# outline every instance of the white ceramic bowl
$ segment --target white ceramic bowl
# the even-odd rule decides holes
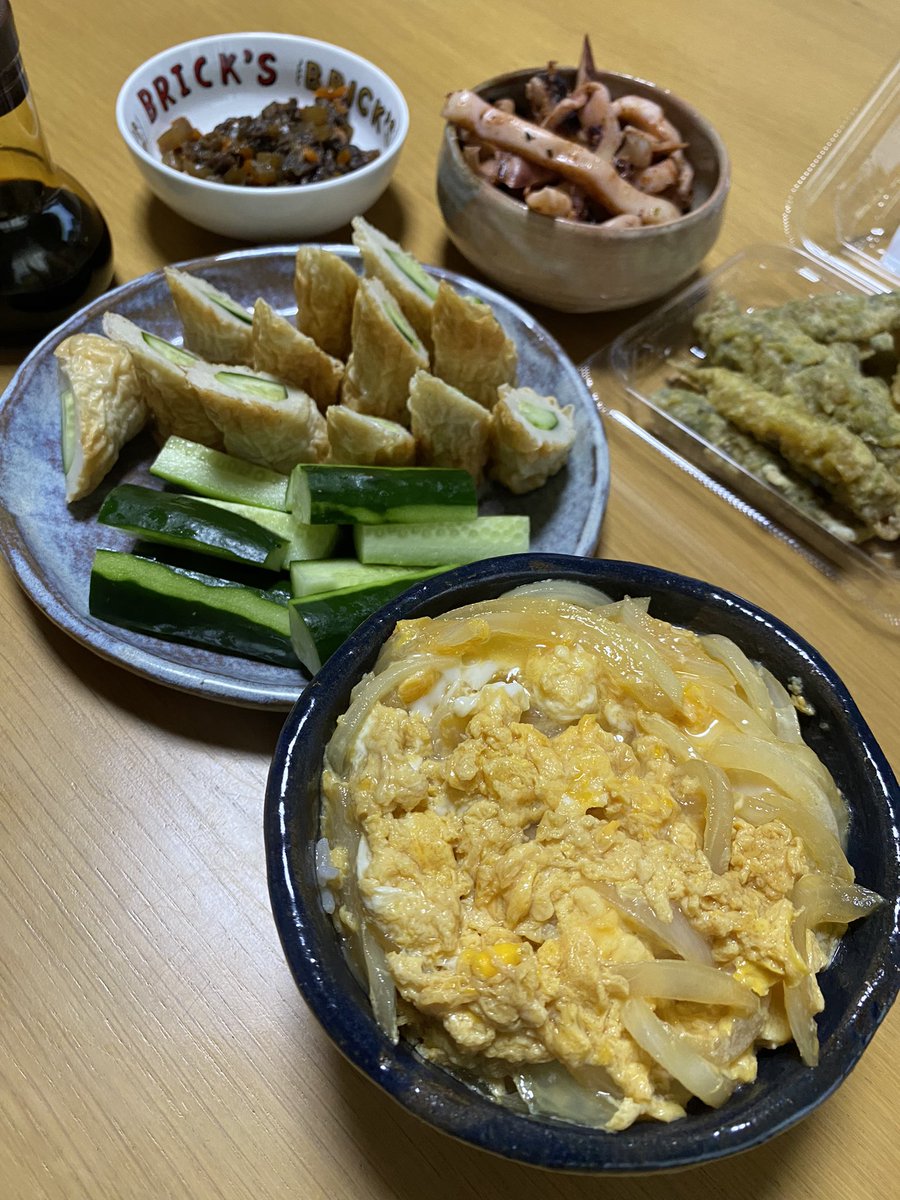
[[[586,312],[621,309],[655,299],[676,287],[695,271],[718,237],[729,187],[729,163],[725,147],[715,130],[695,109],[665,89],[629,76],[602,71],[599,76],[614,97],[632,93],[659,103],[688,144],[688,154],[695,171],[693,206],[689,212],[669,224],[608,232],[600,226],[542,216],[472,172],[463,156],[455,128],[448,125],[443,136],[437,172],[437,196],[450,238],[465,257],[508,292],[564,312]],[[527,80],[541,69],[532,68],[498,76],[472,89],[491,102],[505,96],[522,101]],[[574,69],[561,68],[560,74],[574,78]]]
[[[119,92],[115,111],[119,130],[149,188],[166,204],[186,219],[214,232],[254,242],[303,239],[330,232],[367,210],[386,189],[408,131],[409,117],[405,99],[396,84],[374,64],[343,48],[305,37],[261,32],[213,35],[177,45],[150,58],[129,76]],[[363,150],[379,150],[379,157],[356,171],[332,180],[299,186],[247,188],[195,178],[164,165],[156,141],[177,117],[185,117],[204,134],[228,117],[257,116],[268,103],[296,98],[310,104],[316,87],[348,85],[353,142]]]

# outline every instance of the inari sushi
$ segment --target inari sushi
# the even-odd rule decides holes
[[[332,405],[325,413],[330,449],[329,460],[336,463],[364,465],[409,466],[415,463],[416,445],[413,435],[399,423],[382,418],[359,413],[342,405]]]
[[[107,312],[103,318],[104,333],[130,352],[143,397],[149,410],[156,438],[161,442],[174,435],[220,450],[224,448],[221,431],[211,421],[187,378],[187,370],[201,361],[197,356],[140,327],[119,314]]]
[[[184,342],[186,347],[200,358],[217,363],[250,365],[252,361],[252,315],[226,293],[218,289],[204,279],[166,266],[165,276],[184,328]]]
[[[301,332],[260,297],[254,306],[252,332],[253,366],[257,369],[270,373],[287,383],[308,393],[322,410],[338,401],[344,372],[344,364],[321,349],[312,338]]]
[[[432,326],[433,350],[433,373],[487,408],[492,408],[497,400],[499,387],[516,383],[517,353],[514,342],[507,336],[489,305],[474,298],[462,296],[442,279],[434,307]]]
[[[352,330],[352,350],[344,379],[342,402],[357,411],[395,421],[408,426],[409,416],[406,406],[411,376],[420,368],[427,369],[428,361],[426,350],[394,298],[377,278],[360,280],[354,307]]]
[[[66,338],[55,350],[61,382],[61,444],[67,503],[88,495],[96,488],[116,461],[123,446],[142,429],[148,419],[148,412],[140,393],[140,386],[129,352],[119,344],[97,334],[81,333]]]
[[[332,252],[316,246],[301,246],[297,252],[294,281],[294,290],[298,308],[296,321],[298,329],[312,339],[325,353],[345,361],[350,354],[352,316],[358,281],[358,275],[345,260]]]
[[[437,281],[428,274],[416,258],[387,236],[360,217],[356,217],[351,221],[353,242],[360,251],[366,276],[379,279],[398,302],[426,349],[431,350],[432,310],[438,294]]]
[[[498,401],[492,412],[491,449],[491,475],[515,494],[521,494],[540,487],[564,466],[575,437],[572,405],[561,407],[553,396],[542,396],[529,387],[512,388],[501,384]]]
[[[416,442],[418,460],[421,465],[459,468],[467,471],[480,483],[489,451],[491,423],[491,414],[487,409],[449,384],[420,369],[412,378],[408,403],[411,419],[411,429]]]
[[[327,454],[328,444],[325,421],[312,398],[298,389],[294,389],[273,377],[238,366],[226,366],[203,363],[189,369],[188,376],[211,420],[220,430],[226,452],[287,474],[298,462],[319,462]]]

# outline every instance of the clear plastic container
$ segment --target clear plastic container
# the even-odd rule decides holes
[[[694,319],[720,294],[730,295],[746,310],[774,307],[791,300],[841,291],[869,294],[900,288],[900,60],[853,119],[824,148],[794,187],[785,210],[785,227],[790,244],[755,246],[739,253],[619,336],[610,346],[584,363],[583,372],[599,405],[608,416],[655,442],[656,448],[750,518],[767,527],[811,561],[853,602],[864,601],[872,616],[900,628],[900,543],[873,539],[857,545],[844,541],[708,441],[654,404],[653,395],[669,381],[674,364],[702,359],[694,330]]]

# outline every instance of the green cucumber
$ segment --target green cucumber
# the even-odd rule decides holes
[[[249,563],[273,570],[283,569],[291,535],[281,536],[237,513],[215,508],[197,497],[166,492],[130,484],[123,484],[113,489],[107,496],[98,514],[99,523],[122,529],[150,542],[179,547],[230,560]]]
[[[226,386],[250,396],[272,401],[282,401],[287,399],[288,394],[286,386],[279,382],[240,372],[228,371],[223,370],[216,373],[214,377],[219,382]]]
[[[290,568],[291,583],[293,596],[297,598],[362,586],[370,586],[404,580],[410,584],[425,575],[433,573],[431,568],[365,564],[354,558],[322,559],[291,563]],[[445,569],[452,569],[448,564]]]
[[[392,323],[410,345],[416,349],[420,349],[422,345],[414,330],[397,305],[390,301],[385,301],[383,305],[384,311]]]
[[[287,504],[296,517],[304,523],[377,524],[392,522],[408,523],[470,521],[477,516],[477,496],[473,479],[466,471],[447,468],[364,467],[315,464],[299,464],[291,473]]]
[[[176,346],[162,338],[145,331],[141,331],[143,340],[148,347],[167,359],[175,365],[185,368],[190,367],[199,361],[197,356],[181,347]]]
[[[266,508],[287,511],[288,476],[182,438],[170,436],[150,467],[151,474],[199,495]]]
[[[280,600],[263,591],[126,553],[101,549],[95,553],[90,582],[89,611],[95,618],[132,630],[227,653],[232,653],[284,666],[298,666],[291,641],[289,610]]]
[[[391,581],[357,586],[306,596],[293,600],[289,605],[291,638],[297,658],[313,674],[362,622],[384,604],[409,588],[417,580],[409,578],[396,578]],[[446,569],[440,566],[432,569],[422,568],[417,574],[418,580],[436,574]]]
[[[300,561],[325,559],[333,551],[340,531],[337,525],[309,525],[300,523],[291,513],[204,497],[201,502],[236,513],[286,539],[288,545],[285,553],[284,566]]]
[[[436,300],[438,293],[438,287],[434,280],[426,273],[421,264],[405,251],[386,247],[386,253],[397,268],[408,278],[410,282],[425,294],[430,300]]]
[[[445,522],[434,524],[357,525],[353,530],[357,555],[363,563],[436,566],[443,563],[463,563],[510,554],[527,552],[529,548],[529,520],[528,516],[507,515],[503,516],[483,516],[467,522]]]
[[[559,422],[559,418],[552,408],[539,406],[527,400],[519,400],[518,409],[522,416],[534,427],[544,431],[555,429]]]
[[[252,315],[236,302],[229,298],[214,294],[205,288],[201,289],[206,293],[207,298],[230,315],[248,325],[252,325]]]

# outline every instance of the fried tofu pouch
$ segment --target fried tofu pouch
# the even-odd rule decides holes
[[[489,305],[477,300],[459,295],[446,281],[441,280],[432,316],[433,373],[477,402],[490,409],[497,402],[499,386],[513,385],[516,379],[517,355],[515,344],[505,333]]]
[[[61,384],[61,444],[67,503],[89,496],[115,463],[123,446],[143,428],[148,418],[148,410],[141,396],[139,382],[129,353],[125,348],[98,334],[80,333],[66,339],[55,349]]]
[[[428,368],[427,352],[395,299],[378,279],[362,279],[359,285],[354,306],[352,328],[352,350],[347,366],[342,393],[342,403],[359,412],[382,417],[407,426],[410,418],[406,406],[410,381],[416,370]]]
[[[188,369],[201,361],[197,356],[146,331],[119,314],[107,312],[103,319],[104,332],[131,354],[143,398],[147,406],[157,439],[161,442],[174,435],[219,450],[225,449],[221,430],[210,420],[187,376]]]
[[[252,331],[252,352],[253,366],[257,369],[271,374],[310,395],[322,411],[338,401],[344,373],[344,364],[321,349],[312,338],[301,332],[260,297],[254,305]]]
[[[478,483],[482,477],[490,449],[491,412],[452,386],[423,370],[418,370],[412,378],[408,403],[411,420],[411,430],[416,442],[417,460],[421,465],[466,469]]]
[[[561,407],[553,396],[542,396],[529,387],[514,388],[502,384],[499,389],[499,399],[492,412],[491,449],[491,475],[515,494],[525,493],[541,486],[564,466],[575,437],[572,405]]]
[[[315,246],[300,246],[296,257],[294,281],[294,292],[298,307],[296,322],[299,330],[314,340],[322,351],[345,362],[351,352],[351,323],[358,282],[358,275],[347,262],[334,253]]]
[[[252,361],[252,316],[237,301],[202,278],[166,266],[165,277],[183,325],[185,346],[200,358],[216,363],[250,365]]]
[[[331,405],[325,414],[330,449],[329,461],[336,463],[362,465],[408,466],[415,464],[416,442],[411,432],[399,424],[382,418],[359,413],[342,405]]]
[[[202,363],[190,369],[187,376],[211,420],[221,432],[227,453],[287,474],[297,463],[321,461],[327,455],[328,443],[325,421],[311,397],[298,389],[293,389],[273,377],[233,365],[225,366]]]
[[[430,353],[432,334],[432,310],[438,294],[438,285],[416,258],[382,232],[371,225],[362,217],[355,217],[351,222],[353,243],[360,251],[366,276],[379,279],[398,302],[423,344]]]

